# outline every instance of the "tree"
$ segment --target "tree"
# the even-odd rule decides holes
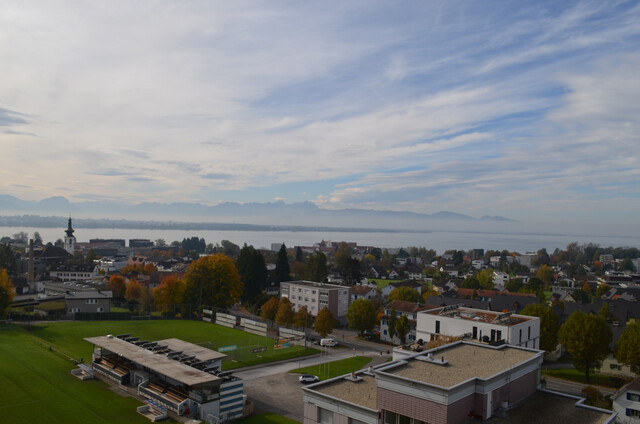
[[[596,293],[595,297],[600,298],[604,295],[608,293],[611,288],[612,287],[605,283],[597,285]]]
[[[397,313],[394,307],[390,312],[389,317],[387,322],[388,330],[388,334],[391,340],[393,340],[394,336],[396,333]]]
[[[92,248],[87,252],[86,258],[85,256],[85,263],[88,265],[94,265],[94,262],[95,260],[100,258],[95,252]]]
[[[321,282],[326,278],[327,274],[327,263],[326,256],[321,252],[316,252],[308,257],[306,263],[305,262],[304,277],[305,279],[310,281]]]
[[[636,270],[631,259],[630,258],[626,258],[621,261],[621,262],[619,266],[619,270],[622,271],[628,271],[635,272]]]
[[[231,258],[223,254],[219,253],[203,257],[191,263],[187,269],[184,278],[186,285],[184,296],[185,303],[194,311],[194,307],[198,312],[204,305],[219,308],[225,308],[237,302],[242,294],[242,283],[238,272]]]
[[[548,352],[553,352],[556,348],[558,343],[559,319],[556,313],[549,307],[542,304],[528,304],[519,314],[538,317],[540,318],[540,341],[539,348]]]
[[[615,356],[618,360],[626,365],[630,366],[634,373],[640,373],[640,322],[633,322],[628,324],[626,328],[619,337],[615,347]]]
[[[360,260],[353,258],[349,257],[345,259],[345,263],[342,269],[342,274],[345,284],[353,285],[359,283],[362,278],[362,274],[360,268]]]
[[[611,330],[603,318],[596,315],[586,314],[580,311],[574,311],[561,327],[559,333],[559,340],[572,356],[574,367],[579,370],[584,372],[588,383],[590,368],[599,367],[602,361],[609,353],[609,345],[612,339],[612,334]]]
[[[275,319],[276,314],[278,310],[279,301],[278,298],[273,297],[263,304],[261,309],[261,313],[260,315],[263,319],[271,321]]]
[[[129,305],[130,310],[137,309],[137,306],[141,304],[143,299],[144,293],[144,289],[140,283],[135,280],[130,280],[126,285],[125,298]]]
[[[242,300],[252,303],[266,285],[267,275],[268,274],[264,258],[261,253],[252,246],[248,246],[245,244],[239,253],[236,264],[244,286]]]
[[[295,261],[299,262],[303,262],[304,260],[304,255],[302,250],[300,246],[297,246],[295,252]]]
[[[404,344],[406,341],[406,335],[409,333],[410,329],[409,321],[406,315],[402,314],[398,319],[395,326],[395,330],[400,340],[401,344]]]
[[[13,250],[9,243],[5,243],[0,246],[0,268],[4,268],[9,275],[15,275],[17,267],[17,262],[16,255]]]
[[[222,239],[221,244],[222,253],[232,258],[234,258],[239,254],[240,248],[239,246],[232,242],[228,240],[223,240]],[[206,245],[203,247],[206,248]]]
[[[175,315],[176,305],[181,305],[183,302],[183,298],[186,287],[185,282],[175,275],[171,275],[164,278],[159,286],[153,289],[153,298],[156,305],[157,306],[162,308],[171,315]]]
[[[288,260],[287,251],[284,242],[278,252],[276,263],[275,272],[276,281],[279,282],[290,281],[290,268]]]
[[[126,285],[124,277],[120,275],[112,275],[109,280],[106,286],[107,290],[112,291],[113,299],[122,299],[125,297]]]
[[[550,283],[552,279],[553,275],[553,270],[548,266],[544,264],[537,269],[536,273],[536,277],[546,284]]]
[[[477,274],[477,278],[481,288],[483,289],[490,290],[494,288],[494,273],[493,269],[485,269],[487,270],[482,270]]]
[[[0,267],[0,318],[6,317],[7,312],[10,305],[15,295],[13,285],[10,280],[6,269]]]
[[[361,335],[366,331],[370,330],[374,327],[376,319],[376,311],[372,302],[367,299],[356,299],[349,307],[347,311],[346,316],[349,326],[350,327],[359,330]]]
[[[480,283],[477,278],[476,276],[469,276],[464,279],[460,285],[461,288],[477,289],[481,289]]]
[[[351,250],[349,246],[346,242],[340,242],[337,250],[334,256],[334,262],[336,267],[341,270],[345,267],[347,259],[351,257]]]
[[[303,305],[293,317],[293,321],[292,322],[294,326],[301,327],[311,327],[313,323],[313,317],[306,307]]]
[[[399,287],[390,292],[389,297],[389,301],[398,300],[412,302],[416,303],[421,301],[421,296],[419,292],[415,289],[410,287]]]
[[[332,314],[326,305],[318,314],[315,321],[314,325],[314,329],[323,339],[332,332],[335,327],[335,320]]]
[[[292,324],[294,314],[291,302],[287,297],[283,297],[280,301],[278,307],[277,312],[275,316],[275,320],[276,324],[281,325]]]

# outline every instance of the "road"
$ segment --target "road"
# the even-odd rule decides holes
[[[310,357],[285,361],[280,363],[263,365],[237,371],[234,375],[243,379],[245,393],[255,406],[254,413],[273,412],[285,416],[299,422],[303,422],[303,414],[302,385],[298,380],[299,374],[288,373],[291,370],[352,357],[356,354],[360,356],[371,356],[377,364],[389,358],[385,355],[381,357],[379,351],[357,349],[355,353],[352,348],[326,348],[326,353]]]
[[[596,387],[601,393],[605,395],[609,395],[613,394],[617,390],[608,387],[592,385],[561,379],[556,378],[548,376],[545,376],[546,384],[546,388],[549,390],[570,394],[583,397],[582,391],[585,387],[589,386]]]

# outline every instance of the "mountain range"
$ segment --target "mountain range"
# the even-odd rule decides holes
[[[345,209],[333,210],[320,208],[312,202],[286,203],[282,201],[259,203],[241,203],[227,202],[212,206],[196,203],[177,202],[173,203],[145,202],[134,204],[111,201],[94,201],[72,202],[61,196],[55,196],[37,201],[26,201],[10,195],[0,195],[0,216],[8,217],[22,214],[51,216],[56,214],[94,220],[109,220],[110,227],[124,220],[141,220],[145,222],[153,220],[167,221],[173,225],[178,221],[186,225],[193,225],[197,223],[297,227],[356,228],[421,231],[439,229],[444,225],[458,227],[463,224],[468,228],[476,228],[492,224],[508,224],[518,222],[501,216],[483,216],[479,218],[448,211],[442,211],[432,214],[427,214],[402,211],[359,209]],[[125,227],[132,229],[130,221]]]

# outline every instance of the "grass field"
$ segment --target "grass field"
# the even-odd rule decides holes
[[[20,326],[7,326],[0,330],[0,423],[22,424],[43,422],[67,424],[84,423],[145,423],[150,422],[135,412],[137,407],[143,403],[131,397],[124,398],[110,390],[108,385],[98,380],[80,381],[69,373],[75,367],[72,359],[90,361],[92,345],[82,339],[88,337],[112,334],[130,333],[145,339],[156,340],[175,337],[195,343],[207,343],[212,350],[222,346],[237,345],[238,350],[227,354],[236,354],[236,361],[229,359],[222,366],[227,369],[258,362],[267,362],[318,352],[314,349],[299,347],[277,350],[273,349],[273,340],[209,323],[195,321],[178,320],[174,321],[102,321],[54,323],[31,326],[30,332]],[[250,353],[251,347],[267,346],[268,350],[258,355]],[[254,421],[259,422],[289,423],[287,421]]]
[[[371,361],[372,358],[356,356],[352,358],[348,358],[323,364],[300,368],[289,372],[293,373],[310,374],[318,376],[320,380],[324,380],[350,373],[361,369]]]
[[[314,349],[295,346],[277,350],[273,348],[274,340],[233,329],[200,321],[176,320],[144,320],[142,321],[78,321],[46,324],[31,326],[32,333],[53,346],[58,350],[78,360],[82,358],[86,361],[90,360],[92,347],[84,338],[89,337],[111,334],[115,335],[125,333],[152,341],[175,337],[193,343],[206,343],[206,347],[216,350],[221,347],[228,346],[237,346],[237,350],[224,352],[229,356],[223,362],[223,369],[228,369],[319,353]],[[267,351],[256,354],[251,353],[252,348],[267,346]]]
[[[142,405],[141,401],[131,398],[125,398],[109,390],[107,384],[98,380],[80,381],[69,373],[75,367],[71,362],[38,343],[27,333],[17,328],[0,330],[0,380],[2,388],[0,399],[0,422],[14,424],[51,423],[69,424],[96,423],[148,423],[148,420],[136,413],[136,407]]]

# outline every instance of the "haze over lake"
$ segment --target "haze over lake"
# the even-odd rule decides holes
[[[640,247],[640,236],[604,236],[588,235],[582,236],[558,234],[526,234],[455,231],[437,231],[417,233],[407,232],[341,232],[319,231],[266,231],[154,230],[118,229],[90,229],[76,228],[75,235],[79,242],[87,242],[91,239],[99,238],[106,239],[123,239],[127,240],[138,238],[154,240],[162,238],[168,243],[195,236],[204,239],[208,243],[218,243],[222,240],[229,240],[239,245],[247,244],[260,248],[269,248],[271,244],[284,242],[288,247],[312,245],[322,240],[356,242],[360,245],[368,245],[384,248],[391,248],[415,246],[435,249],[440,254],[449,249],[466,250],[476,248],[516,251],[522,253],[529,251],[536,251],[542,248],[552,251],[556,248],[565,248],[567,244],[573,242],[598,244],[603,247]],[[21,231],[27,232],[31,238],[35,232],[39,232],[45,242],[54,242],[59,238],[63,238],[65,228],[0,227],[0,236],[10,236]]]

